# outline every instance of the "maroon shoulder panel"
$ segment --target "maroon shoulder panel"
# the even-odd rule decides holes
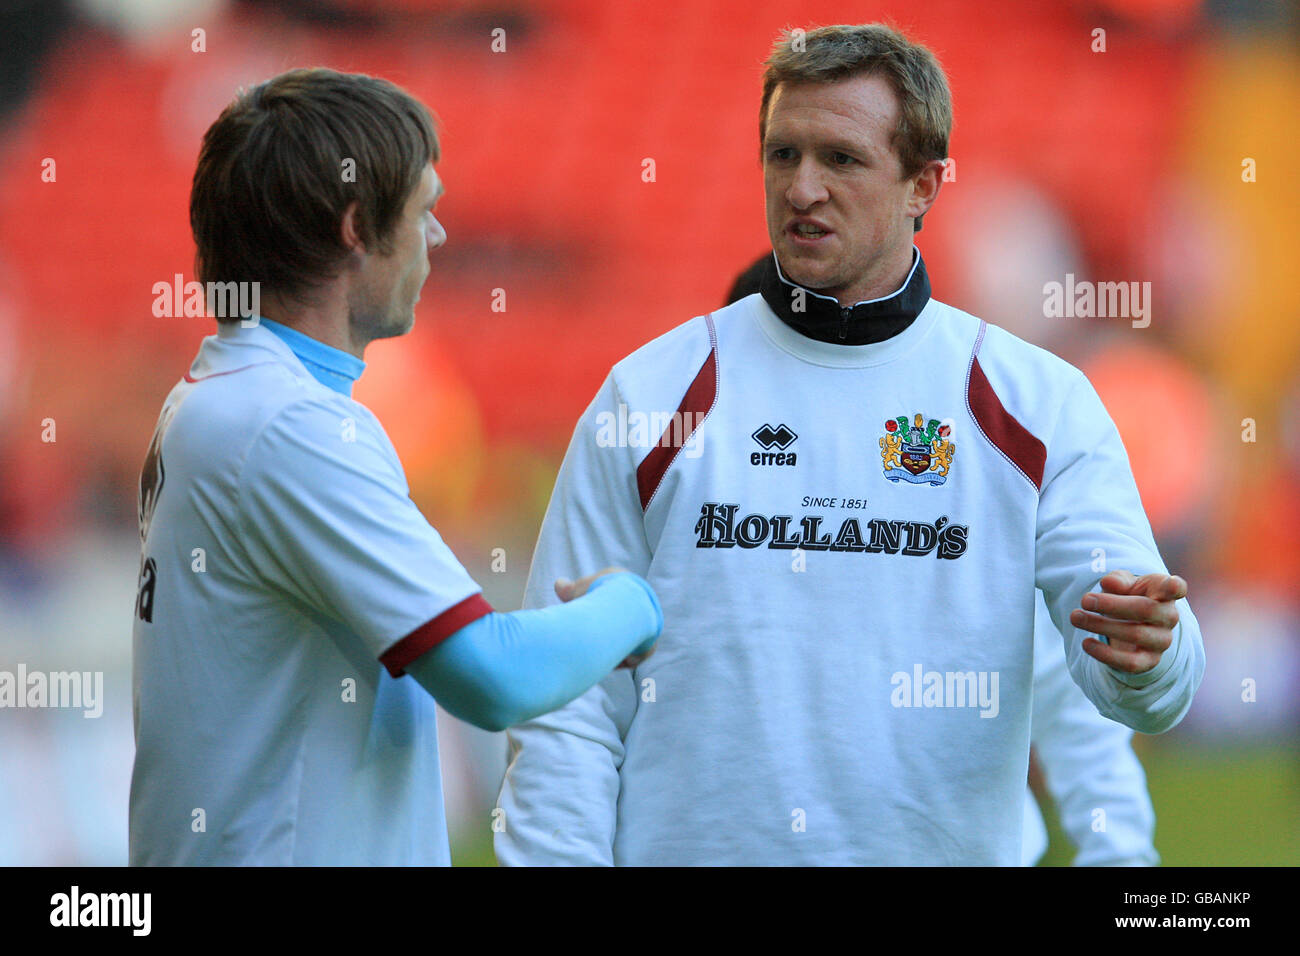
[[[968,380],[968,407],[977,424],[991,443],[1041,491],[1046,455],[1045,445],[1007,411],[990,384],[975,354],[972,359]]]
[[[708,356],[684,395],[677,411],[676,425],[670,421],[659,441],[637,468],[637,484],[643,512],[653,497],[669,467],[680,452],[682,446],[692,435],[705,415],[713,406],[717,393],[717,357],[716,344],[711,342],[712,347]],[[680,434],[674,439],[674,429]]]

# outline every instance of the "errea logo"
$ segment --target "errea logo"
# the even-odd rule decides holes
[[[768,451],[751,453],[750,462],[756,466],[765,465],[792,466],[796,464],[796,452],[784,452],[799,437],[787,425],[781,424],[775,427],[765,423],[752,434],[753,440]]]

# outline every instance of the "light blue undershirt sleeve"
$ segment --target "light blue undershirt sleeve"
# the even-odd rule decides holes
[[[625,572],[597,578],[582,597],[564,604],[541,609],[488,614],[463,627],[405,669],[450,713],[485,729],[498,730],[551,711],[571,701],[608,675],[626,656],[648,654],[662,630],[662,610],[652,588],[640,576]],[[331,390],[350,396],[352,385],[366,367],[363,361],[273,320],[259,316],[259,322],[288,345],[310,374]]]
[[[451,714],[482,728],[497,731],[561,707],[610,674],[627,656],[648,654],[663,629],[662,609],[651,586],[637,574],[622,572],[596,578],[586,594],[570,602],[543,608],[485,615],[462,628],[407,667],[407,671]]]

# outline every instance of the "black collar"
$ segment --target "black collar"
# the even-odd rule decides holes
[[[913,267],[903,287],[888,297],[860,302],[852,306],[842,306],[834,299],[793,283],[781,275],[774,253],[767,258],[761,274],[759,291],[766,302],[780,319],[800,334],[817,341],[843,345],[862,345],[884,341],[902,332],[914,321],[930,299],[931,288],[923,261],[918,250],[914,249]],[[796,311],[795,306],[802,304],[802,311]]]

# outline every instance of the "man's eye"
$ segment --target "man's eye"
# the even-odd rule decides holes
[[[769,154],[771,159],[778,161],[783,161],[791,159],[794,151],[791,147],[774,148]]]
[[[847,166],[856,163],[856,159],[853,157],[841,152],[835,152],[833,155],[833,160],[836,165]]]

